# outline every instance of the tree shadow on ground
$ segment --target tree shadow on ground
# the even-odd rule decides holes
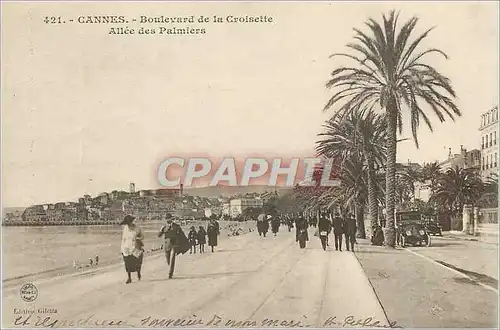
[[[455,246],[464,246],[465,244],[458,243],[440,242],[431,242],[431,244],[430,248],[437,247]]]
[[[468,282],[466,278],[461,280],[455,279],[455,281],[460,281],[468,283],[474,282],[478,282],[484,284],[485,284],[496,289],[498,289],[498,280],[487,275],[466,270],[447,263],[442,261],[437,260],[435,261],[447,267],[455,270],[468,276],[473,280]]]
[[[245,251],[249,251],[252,249],[222,249],[220,250],[215,250],[214,253],[218,253],[231,252],[238,252]],[[207,253],[212,253],[210,252],[204,252]]]

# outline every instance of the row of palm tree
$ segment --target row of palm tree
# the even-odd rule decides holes
[[[392,10],[388,15],[383,15],[381,23],[370,18],[366,23],[368,33],[355,28],[354,42],[347,44],[348,53],[335,53],[332,57],[346,59],[350,64],[340,66],[332,72],[331,77],[326,86],[333,94],[323,111],[333,111],[333,116],[326,124],[322,139],[317,144],[318,154],[335,160],[342,167],[339,176],[342,183],[340,187],[331,188],[321,192],[316,191],[310,199],[329,204],[352,205],[356,210],[356,214],[360,214],[364,205],[368,205],[370,221],[375,223],[378,213],[380,196],[385,197],[382,204],[386,210],[386,245],[395,247],[395,203],[407,198],[408,191],[406,183],[395,178],[402,177],[396,170],[396,158],[398,134],[402,134],[405,118],[408,116],[414,142],[418,149],[418,129],[422,120],[431,131],[433,127],[430,118],[431,112],[443,123],[447,117],[453,120],[462,114],[454,102],[456,95],[449,79],[426,61],[429,55],[437,54],[447,58],[445,53],[436,48],[420,49],[421,43],[430,34],[432,28],[413,38],[418,21],[415,16],[399,27],[398,23],[399,15]],[[385,175],[385,180],[380,180],[379,173]]]

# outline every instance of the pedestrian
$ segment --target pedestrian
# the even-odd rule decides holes
[[[298,240],[298,236],[300,232],[300,229],[307,229],[308,227],[308,223],[305,219],[303,215],[301,213],[297,213],[294,217],[295,226],[296,230],[296,240]]]
[[[188,241],[189,241],[191,245],[190,250],[190,254],[194,253],[192,252],[196,253],[196,247],[198,234],[194,226],[191,226],[190,231],[188,235]]]
[[[206,243],[206,236],[207,234],[203,226],[199,226],[198,235],[198,241],[200,254],[205,252],[204,248]]]
[[[288,228],[288,231],[291,232],[291,228],[292,229],[294,228],[293,219],[292,221],[292,216],[289,214],[286,215],[286,220]]]
[[[141,280],[141,270],[143,259],[143,242],[144,236],[140,227],[134,223],[135,218],[131,215],[127,215],[120,224],[123,225],[121,248],[121,252],[124,260],[125,267],[128,277],[125,283],[128,284],[132,282],[131,273],[137,272],[138,280]]]
[[[346,245],[347,251],[351,251],[350,250],[354,252],[354,244],[356,240],[356,236],[355,238],[357,228],[355,216],[350,212],[348,212],[346,216],[346,219],[344,223],[345,227],[344,229]]]
[[[335,242],[335,250],[338,251],[342,251],[342,237],[344,229],[343,221],[338,212],[335,212],[335,215],[333,219],[333,227]]]
[[[265,238],[269,230],[269,223],[270,215],[266,215],[263,220],[262,223],[262,233]]]
[[[91,268],[93,265],[93,259],[91,258],[89,258],[89,264]]]
[[[374,229],[373,234],[371,240],[372,245],[381,246],[383,245],[384,239],[384,235],[382,229],[379,225],[375,225],[377,226]]]
[[[263,232],[263,225],[265,217],[265,214],[259,214],[257,218],[257,222],[256,225],[259,236],[262,236]]]
[[[207,227],[208,245],[211,247],[211,251],[214,252],[214,247],[218,245],[218,235],[220,235],[219,223],[216,220],[212,219],[209,223]]]
[[[299,248],[304,249],[306,246],[306,242],[309,241],[308,232],[308,223],[306,219],[301,215],[298,215],[295,226],[296,228],[296,240],[299,244]]]
[[[268,218],[270,219],[271,223],[271,228],[274,235],[275,236],[276,236],[279,230],[280,225],[280,221],[278,217],[276,216],[272,217],[274,216],[269,215]]]
[[[164,247],[167,265],[169,265],[169,280],[173,277],[175,267],[175,263],[177,254],[182,254],[186,252],[190,249],[190,244],[181,227],[181,226],[174,222],[172,218],[167,218],[167,224],[161,227],[158,237],[164,237],[165,241]]]
[[[332,228],[332,224],[325,213],[322,213],[318,222],[318,230],[321,243],[324,251],[326,251],[326,249],[328,242],[328,236],[330,233]]]

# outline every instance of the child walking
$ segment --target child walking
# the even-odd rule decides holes
[[[188,235],[188,239],[191,245],[190,251],[190,255],[194,251],[195,254],[196,252],[196,246],[198,235],[198,234],[196,231],[194,226],[192,226]]]
[[[206,236],[207,234],[203,226],[199,226],[198,235],[198,241],[200,253],[204,253],[205,252],[204,248],[206,243]]]

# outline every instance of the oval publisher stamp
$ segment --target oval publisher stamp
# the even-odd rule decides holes
[[[22,286],[20,290],[20,295],[23,300],[27,302],[33,302],[38,296],[38,291],[37,287],[33,284],[31,283],[27,283]]]

